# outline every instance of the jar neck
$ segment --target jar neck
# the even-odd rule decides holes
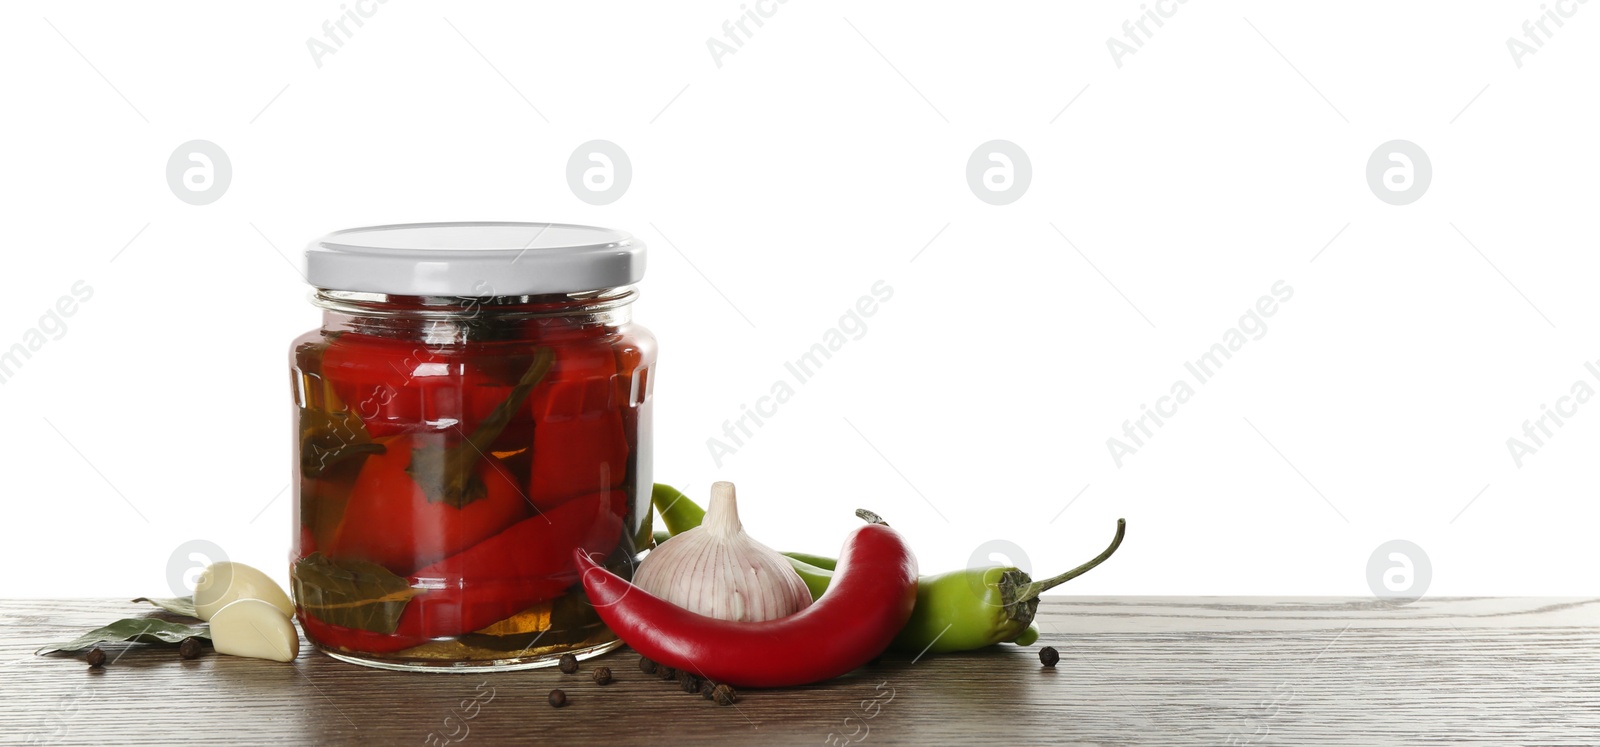
[[[633,285],[574,293],[513,296],[410,296],[318,289],[311,295],[313,304],[323,309],[323,331],[352,333],[440,346],[464,343],[588,336],[610,330],[631,321],[631,304],[638,294]]]

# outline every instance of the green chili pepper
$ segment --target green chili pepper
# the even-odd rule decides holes
[[[700,525],[704,519],[705,511],[681,492],[667,484],[655,483],[652,492],[652,501],[655,507],[659,511],[670,534],[676,535]]]
[[[995,567],[951,572],[919,579],[917,611],[892,645],[901,650],[938,653],[976,649],[1002,642],[1029,645],[1039,637],[1032,624],[1037,611],[1039,595],[1094,568],[1107,559],[1118,549],[1125,535],[1125,520],[1119,518],[1114,539],[1104,551],[1089,561],[1062,574],[1036,582],[1025,571],[1012,567]]]
[[[807,553],[791,552],[782,553],[791,559],[797,560],[815,567],[831,571],[836,569],[836,559]]]
[[[916,607],[910,620],[891,645],[894,649],[914,653],[943,653],[978,649],[1006,641],[1025,646],[1037,641],[1038,631],[1032,625],[1040,593],[1085,573],[1111,556],[1121,544],[1125,534],[1125,521],[1119,519],[1116,534],[1111,544],[1097,557],[1063,574],[1041,581],[1033,581],[1028,574],[1014,567],[973,568],[919,578]],[[816,599],[825,591],[833,572],[791,557],[790,562]]]
[[[831,582],[833,570],[813,565],[789,555],[787,558],[807,587],[812,597],[813,601],[821,596],[826,590]]]

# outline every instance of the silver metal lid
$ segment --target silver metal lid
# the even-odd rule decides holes
[[[645,245],[625,232],[612,229],[565,224],[502,222],[460,222],[377,226],[336,231],[309,244],[306,250],[306,273],[309,283],[321,289],[424,296],[498,296],[580,292],[631,285],[641,280],[645,269]]]

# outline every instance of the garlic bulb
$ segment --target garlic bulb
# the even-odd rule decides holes
[[[701,525],[675,536],[652,551],[635,573],[634,585],[684,609],[719,619],[746,622],[757,622],[789,616],[807,607],[813,600],[802,579],[783,556],[745,534],[737,512],[734,484],[728,482],[713,483],[710,504]]]

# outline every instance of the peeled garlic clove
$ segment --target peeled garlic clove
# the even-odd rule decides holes
[[[225,606],[212,616],[210,626],[213,645],[218,653],[237,656],[289,662],[297,657],[299,649],[299,636],[292,622],[276,606],[258,599],[240,599]]]
[[[639,588],[685,609],[714,618],[745,622],[757,622],[789,616],[811,605],[812,598],[802,579],[783,556],[745,534],[738,516],[733,483],[719,481],[712,486],[712,497],[702,524],[673,537],[652,551],[634,574],[634,582]]]
[[[287,616],[294,616],[295,608],[288,596],[278,584],[260,570],[241,563],[226,561],[209,565],[199,577],[196,584],[194,596],[196,611],[201,620],[209,620],[224,606],[241,599],[256,599],[269,603]]]

